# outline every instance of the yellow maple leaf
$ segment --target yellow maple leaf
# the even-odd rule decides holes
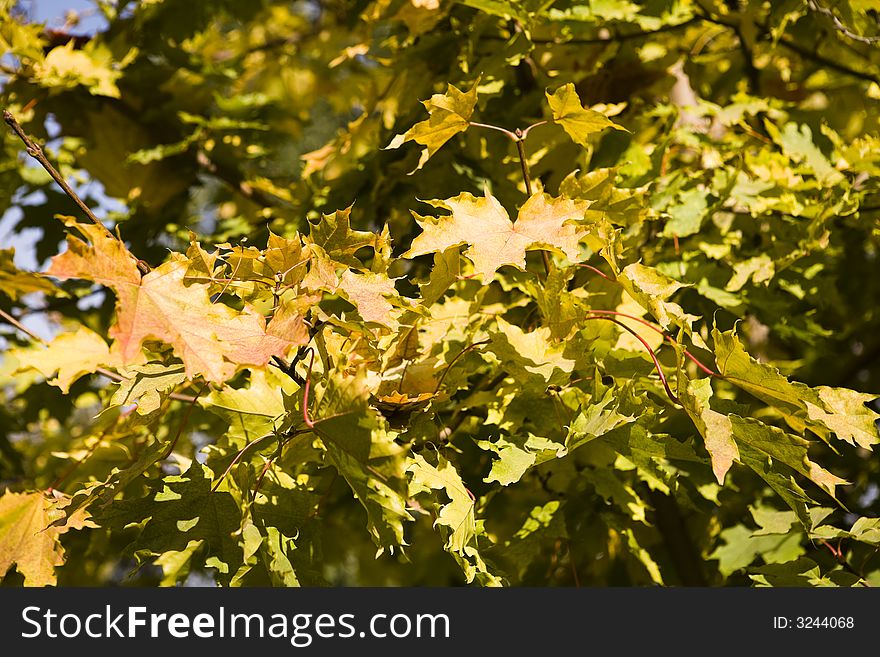
[[[411,248],[402,257],[411,258],[433,252],[442,251],[451,246],[467,244],[466,256],[474,263],[475,275],[484,281],[490,280],[497,269],[504,265],[512,265],[524,270],[526,250],[547,249],[561,253],[574,262],[578,259],[578,243],[588,230],[570,222],[583,219],[590,202],[552,197],[543,193],[533,194],[521,208],[516,223],[511,221],[506,211],[496,199],[487,192],[481,199],[466,192],[452,199],[427,201],[432,205],[452,211],[451,215],[436,217],[422,217],[413,213],[423,232],[413,240]]]

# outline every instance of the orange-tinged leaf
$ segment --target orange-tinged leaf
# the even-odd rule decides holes
[[[384,275],[370,272],[359,274],[347,269],[341,276],[338,290],[354,305],[365,322],[375,322],[396,330],[399,324],[393,313],[393,307],[386,297],[397,295],[393,281]]]
[[[117,321],[110,331],[118,346],[123,366],[143,361],[142,346],[147,339],[161,340],[171,345],[184,364],[188,379],[200,375],[212,382],[221,383],[231,377],[241,365],[265,366],[273,355],[284,356],[291,346],[305,343],[302,331],[267,331],[265,318],[247,303],[240,312],[219,303],[212,303],[209,297],[209,285],[200,283],[183,284],[190,261],[180,254],[173,254],[171,259],[141,278],[136,266],[136,260],[119,241],[106,234],[96,226],[78,225],[78,229],[91,239],[91,245],[68,235],[68,250],[53,259],[47,274],[61,279],[80,278],[93,281],[113,289],[117,296]]]
[[[464,244],[469,245],[465,255],[473,262],[476,275],[484,281],[490,280],[497,269],[504,265],[511,265],[525,269],[525,254],[527,250],[548,249],[562,253],[573,261],[578,259],[578,241],[587,234],[586,229],[569,223],[583,218],[590,202],[551,197],[543,192],[532,195],[521,208],[516,223],[512,222],[502,205],[487,191],[484,197],[478,198],[466,192],[452,199],[427,201],[433,206],[450,210],[453,214],[439,217],[422,217],[415,215],[423,233],[415,238],[410,249],[403,257],[410,258]]]

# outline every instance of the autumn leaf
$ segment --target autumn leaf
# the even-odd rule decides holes
[[[625,226],[633,225],[645,220],[650,213],[646,197],[646,188],[617,188],[614,183],[618,173],[617,168],[598,168],[584,173],[572,172],[560,184],[559,191],[560,195],[576,199],[587,200],[592,202],[586,214],[587,220],[604,216],[613,224]]]
[[[60,388],[62,392],[67,393],[72,383],[84,375],[95,372],[100,367],[117,367],[120,363],[120,355],[110,348],[101,336],[84,326],[79,326],[75,332],[62,333],[46,346],[35,345],[27,349],[20,349],[13,352],[20,362],[19,371],[30,368],[38,370],[51,384]]]
[[[422,455],[416,455],[408,461],[406,473],[410,476],[409,485],[409,496],[415,496],[441,489],[449,502],[436,504],[439,509],[434,524],[443,528],[446,535],[445,549],[452,553],[463,569],[468,583],[478,578],[483,585],[497,586],[502,584],[502,580],[492,572],[480,554],[478,547],[478,537],[481,532],[481,522],[477,521],[475,513],[475,502],[454,466],[440,454],[437,466],[431,465]]]
[[[739,451],[733,435],[733,427],[730,417],[711,409],[709,401],[712,394],[711,382],[708,378],[694,381],[687,380],[685,390],[680,393],[680,398],[686,411],[703,437],[706,448],[711,458],[713,472],[719,484],[723,484],[726,474],[734,462],[740,459]]]
[[[541,193],[533,194],[521,208],[516,223],[511,221],[505,209],[487,190],[481,199],[466,192],[452,199],[427,201],[433,206],[451,211],[451,215],[436,217],[422,217],[413,213],[423,232],[413,240],[411,247],[402,257],[411,258],[433,252],[441,252],[452,246],[467,244],[466,256],[474,263],[475,275],[485,282],[490,280],[500,266],[511,265],[524,270],[526,250],[549,249],[560,253],[577,262],[579,255],[578,241],[587,233],[586,229],[569,223],[583,218],[589,202],[557,198]]]
[[[23,577],[25,586],[41,586],[54,585],[56,581],[55,568],[64,564],[64,550],[57,538],[69,529],[79,529],[90,524],[84,511],[74,515],[62,526],[50,526],[57,518],[61,504],[57,504],[40,492],[18,493],[7,491],[0,498],[0,580],[14,564]]]
[[[824,386],[813,388],[798,382],[791,382],[774,367],[756,360],[746,352],[734,331],[723,332],[713,329],[716,359],[721,374],[728,380],[760,399],[782,411],[787,422],[791,427],[800,432],[807,428],[826,439],[833,434],[839,439],[867,449],[880,442],[876,423],[880,418],[879,414],[866,405],[878,396],[846,389]]]
[[[499,317],[497,321],[498,331],[490,332],[491,342],[487,348],[513,373],[525,388],[537,385],[542,391],[550,384],[561,385],[567,380],[574,368],[575,361],[564,356],[564,343],[550,341],[550,328],[542,327],[528,333]]]
[[[725,415],[710,408],[711,384],[709,379],[703,379],[698,382],[690,382],[682,398],[686,410],[702,435],[712,460],[713,471],[720,484],[734,460],[741,460],[760,475],[765,472],[767,463],[783,464],[809,479],[833,497],[837,486],[849,483],[820,466],[808,458],[809,441],[756,420],[732,414]],[[805,511],[799,504],[792,506],[802,519]]]
[[[700,339],[691,332],[692,323],[700,318],[686,313],[679,304],[668,300],[675,292],[688,286],[667,276],[655,268],[638,263],[632,263],[617,274],[617,279],[628,294],[644,308],[649,311],[661,326],[665,329],[675,326],[683,328],[694,338]],[[696,344],[702,346],[702,340]]]
[[[545,92],[552,113],[553,121],[561,126],[574,142],[582,146],[587,146],[591,135],[610,127],[620,130],[626,131],[626,129],[613,122],[600,112],[583,107],[573,84],[568,83],[559,87],[551,94],[549,91]]]
[[[185,380],[184,366],[168,366],[156,363],[149,363],[144,365],[120,368],[119,373],[124,377],[111,398],[111,404],[118,405],[137,404],[137,414],[147,415],[159,409],[163,396],[171,391]]]
[[[210,382],[223,383],[242,365],[265,366],[273,355],[284,356],[290,347],[307,341],[306,330],[291,330],[290,318],[284,318],[284,331],[269,323],[253,308],[247,305],[239,313],[224,304],[210,302],[207,283],[183,284],[190,260],[175,253],[171,259],[142,277],[136,266],[136,260],[121,243],[96,226],[76,224],[68,219],[68,226],[75,226],[91,240],[92,245],[68,235],[68,251],[53,258],[47,274],[60,279],[79,278],[90,280],[113,289],[117,297],[117,319],[109,334],[115,338],[123,365],[139,364],[143,361],[142,344],[149,339],[158,339],[171,345],[183,362],[189,379],[201,375]]]
[[[407,141],[415,141],[425,147],[422,151],[418,165],[414,171],[419,170],[436,151],[455,135],[466,130],[476,104],[478,79],[467,92],[463,92],[453,85],[448,83],[446,94],[435,94],[423,104],[429,112],[429,119],[417,123],[405,133],[396,135],[386,149],[396,149]]]
[[[376,267],[377,263],[385,263],[390,257],[391,246],[387,230],[377,234],[369,231],[353,230],[350,223],[351,206],[333,213],[323,215],[321,221],[311,225],[309,235],[302,240],[314,252],[314,246],[320,247],[326,258],[344,265],[360,269],[364,268],[363,262],[354,255],[364,247],[372,249],[374,264],[371,270],[375,272],[384,271],[385,267]],[[279,242],[274,240],[269,243],[270,250],[278,249]],[[292,248],[288,246],[284,249],[289,255]]]
[[[0,249],[0,291],[10,297],[13,301],[17,301],[21,296],[35,292],[43,292],[54,295],[61,296],[65,293],[39,274],[18,269],[14,263],[15,251],[12,247],[8,249]]]

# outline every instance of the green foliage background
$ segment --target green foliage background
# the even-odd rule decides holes
[[[173,252],[186,253],[188,284],[204,286],[222,306],[274,317],[281,302],[302,313],[309,335],[285,355],[302,357],[289,375],[275,366],[241,367],[224,382],[183,371],[179,354],[158,341],[144,344],[144,363],[131,367],[86,355],[79,341],[51,352],[21,330],[5,325],[0,418],[0,576],[4,584],[149,585],[212,581],[225,585],[880,585],[880,498],[873,395],[880,389],[880,277],[878,271],[880,31],[878,2],[607,0],[149,1],[96,3],[107,24],[93,36],[34,24],[9,0],[0,0],[1,102],[13,114],[137,256],[157,269]],[[533,188],[554,207],[580,208],[566,225],[582,237],[576,257],[551,243],[530,242],[524,268],[500,264],[485,281],[475,276],[470,258],[490,239],[477,211],[441,248],[412,240],[444,222],[450,206],[491,195],[513,219],[528,197],[515,138],[467,122],[530,131],[522,144]],[[48,337],[90,328],[105,350],[117,298],[92,280],[58,280],[21,271],[10,248],[0,251],[0,310]],[[0,207],[22,209],[14,231],[32,236],[41,270],[71,228],[54,215],[73,215],[74,206],[5,129],[0,162]],[[643,344],[595,311],[624,312],[658,324],[672,340],[633,320],[627,322],[657,353],[672,394],[668,395]],[[305,381],[311,382],[311,408],[303,410]],[[688,354],[723,376],[709,376]]]

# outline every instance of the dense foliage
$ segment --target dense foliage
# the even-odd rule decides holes
[[[98,30],[40,25],[9,0],[0,0],[1,104],[8,110],[0,172],[6,247],[0,253],[4,401],[0,411],[0,572],[4,584],[439,585],[880,585],[880,520],[875,393],[880,389],[879,231],[880,1],[626,0],[315,0],[97,1]],[[95,211],[92,221],[29,154],[52,164]]]

